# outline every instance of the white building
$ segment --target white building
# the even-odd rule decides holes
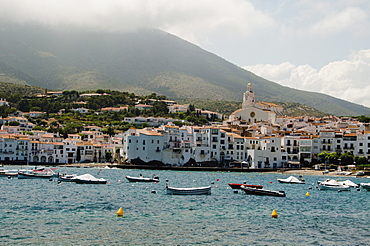
[[[282,110],[279,105],[265,103],[261,104],[261,103],[257,104],[255,101],[255,95],[253,91],[252,92],[252,87],[250,83],[249,83],[246,91],[243,95],[243,99],[242,108],[232,113],[229,117],[229,119],[224,123],[233,125],[237,124],[241,124],[241,122],[245,122],[248,124],[252,124],[260,122],[265,122],[276,123],[276,113],[271,110],[278,110],[279,114]]]

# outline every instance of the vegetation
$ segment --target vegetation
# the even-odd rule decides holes
[[[355,156],[354,157],[352,153],[348,152],[344,152],[341,154],[336,153],[338,152],[330,152],[322,151],[322,152],[318,154],[319,159],[324,162],[329,164],[342,165],[351,165],[353,164],[360,165],[369,163],[366,157]]]
[[[358,117],[358,120],[361,122],[365,123],[369,123],[370,121],[370,117],[367,117],[363,115],[362,115]]]
[[[221,101],[217,101],[200,99],[178,99],[177,101],[182,104],[187,104],[191,103],[195,105],[195,107],[201,109],[205,109],[223,114],[227,116],[234,112],[242,107],[242,102]],[[320,117],[327,116],[327,114],[311,107],[301,104],[297,103],[281,102],[272,102],[283,107],[283,114],[289,116],[293,116],[293,117],[305,115],[315,117]]]
[[[138,126],[123,121],[125,117],[134,117],[138,116],[147,117],[162,117],[180,119],[174,123],[180,125],[188,124],[201,125],[207,124],[212,119],[207,119],[201,116],[195,109],[194,105],[190,105],[188,112],[178,113],[169,113],[167,105],[162,100],[168,99],[164,96],[160,96],[154,93],[142,96],[138,96],[131,93],[100,89],[95,91],[87,91],[82,93],[97,93],[101,94],[100,96],[80,97],[80,93],[76,91],[64,91],[61,96],[47,97],[35,97],[29,96],[25,97],[19,96],[17,100],[13,100],[14,95],[4,94],[3,98],[9,101],[12,107],[4,106],[0,106],[0,113],[4,118],[10,113],[14,113],[18,110],[23,112],[36,111],[40,111],[45,113],[42,117],[34,118],[26,116],[30,122],[36,125],[34,130],[44,130],[50,132],[58,133],[65,137],[69,134],[75,134],[81,132],[86,125],[95,125],[101,127],[103,132],[111,136],[120,131],[125,131],[132,127],[137,128],[142,128],[148,126],[145,124]],[[101,111],[100,109],[106,107],[119,107],[124,106],[128,108],[120,111]],[[137,102],[144,104],[151,104],[152,108],[141,110],[134,107]],[[89,109],[89,113],[80,113],[74,109],[80,107],[78,103],[83,103],[83,107]],[[17,122],[9,122],[8,125],[15,125],[20,124]]]

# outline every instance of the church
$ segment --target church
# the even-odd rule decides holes
[[[225,123],[234,125],[245,124],[252,124],[260,122],[268,122],[272,124],[276,122],[276,115],[282,115],[283,107],[272,103],[264,102],[255,102],[255,95],[252,90],[252,86],[249,82],[247,86],[247,91],[243,94],[243,98],[242,109],[237,110],[230,115],[229,118]]]

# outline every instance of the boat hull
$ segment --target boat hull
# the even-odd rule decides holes
[[[350,191],[351,187],[347,186],[334,186],[326,185],[318,184],[318,189],[321,190],[335,190],[339,191],[337,190],[344,191]]]
[[[280,183],[293,184],[305,184],[305,182],[303,181],[291,181],[279,180],[278,178],[278,182]]]
[[[84,180],[74,179],[73,182],[80,184],[105,184],[108,182],[105,180],[101,180],[97,181],[95,180]]]
[[[207,186],[209,187],[190,188],[180,188],[166,187],[166,193],[169,195],[207,195],[211,194],[211,186]]]
[[[337,181],[328,179],[329,180],[323,181],[318,181],[318,184],[317,189],[322,190],[328,190],[345,191],[350,191],[351,187],[347,185],[343,185],[338,182]]]
[[[252,188],[243,186],[241,186],[241,189],[247,194],[251,195],[268,196],[285,197],[286,195],[284,191],[276,191],[261,189]]]
[[[0,172],[0,177],[14,177],[18,176],[18,172],[13,172],[3,171],[5,172]]]
[[[244,186],[252,188],[261,189],[264,187],[262,185],[258,185],[242,184],[232,183],[228,183],[229,186],[233,189],[241,189],[240,187],[243,185]]]
[[[18,172],[18,176],[17,174],[18,179],[48,179],[53,178],[54,174],[50,174],[34,173],[30,173]]]
[[[130,182],[159,182],[159,178],[150,178],[138,177],[126,176],[125,178]]]
[[[58,176],[58,181],[65,182],[74,182],[73,178],[74,178],[78,175],[62,175]]]

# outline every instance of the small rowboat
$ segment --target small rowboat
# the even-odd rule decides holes
[[[258,185],[244,184],[232,183],[228,183],[229,186],[233,189],[241,189],[240,186],[242,186],[242,185],[247,187],[259,189],[262,189],[263,187],[262,185]]]
[[[18,175],[18,179],[33,179],[35,178],[48,179],[52,178],[54,176],[54,172],[35,172],[31,170],[27,170],[29,171],[19,171],[17,177]]]
[[[1,176],[14,177],[18,175],[18,170],[6,170],[2,168],[0,170],[0,178]]]
[[[261,189],[252,188],[242,185],[241,188],[247,194],[252,195],[269,196],[285,197],[286,195],[284,191],[276,191]]]
[[[206,195],[211,194],[211,186],[206,186],[208,187],[187,188],[182,188],[166,187],[166,190],[167,194],[172,195]]]
[[[151,178],[146,178],[142,176],[138,177],[126,176],[125,178],[130,182],[158,182],[160,181],[158,176],[154,176]]]

